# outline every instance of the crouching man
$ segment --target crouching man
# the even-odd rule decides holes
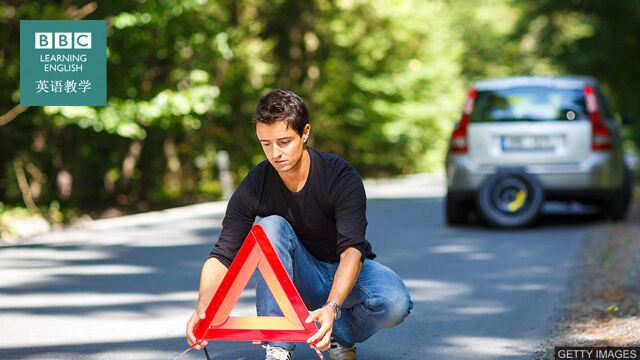
[[[396,326],[408,315],[413,306],[410,296],[400,277],[387,267],[375,261],[371,245],[365,238],[366,225],[366,196],[361,177],[349,163],[336,156],[306,146],[311,130],[306,106],[300,97],[290,91],[273,90],[259,100],[253,118],[256,133],[267,159],[255,166],[241,183],[229,202],[219,238],[202,269],[199,294],[196,310],[187,323],[187,342],[192,346],[196,341],[193,330],[198,320],[205,318],[205,310],[258,215],[260,222],[285,268],[309,309],[314,309],[306,320],[319,322],[319,331],[307,340],[322,351],[329,350],[330,359],[356,359],[356,343],[362,343],[379,330]],[[256,294],[257,315],[262,316],[282,316],[280,309],[263,279],[258,275]],[[265,345],[267,360],[289,360],[293,359],[294,343],[271,342]],[[207,345],[204,341],[197,349]]]

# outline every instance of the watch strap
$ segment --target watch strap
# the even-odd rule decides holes
[[[340,318],[341,316],[341,312],[342,312],[341,308],[338,304],[333,301],[330,300],[325,303],[324,306],[327,306],[333,309],[335,314],[335,318],[336,320]]]

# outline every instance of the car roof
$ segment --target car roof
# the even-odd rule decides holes
[[[519,76],[515,77],[509,77],[483,80],[476,83],[474,87],[477,91],[488,90],[494,90],[526,86],[539,86],[572,89],[581,89],[588,84],[593,86],[597,86],[597,82],[593,77],[583,76]]]

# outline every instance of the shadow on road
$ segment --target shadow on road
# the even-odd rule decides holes
[[[462,359],[531,359],[537,351],[539,344],[550,331],[558,318],[562,303],[567,294],[569,278],[574,270],[575,262],[588,229],[602,224],[601,216],[589,209],[551,207],[533,227],[522,229],[498,229],[489,227],[477,221],[467,226],[449,227],[445,225],[442,198],[429,199],[375,200],[370,202],[369,235],[380,261],[398,272],[405,280],[415,302],[413,314],[408,317],[404,325],[384,332],[384,344],[397,342],[413,349],[405,358]],[[391,346],[376,344],[380,353],[393,351]],[[416,336],[420,338],[419,342],[406,340]]]
[[[370,200],[368,204],[368,235],[380,262],[395,270],[406,282],[415,302],[414,311],[401,326],[379,333],[360,347],[361,357],[367,359],[445,359],[531,358],[539,340],[547,334],[557,317],[561,299],[565,296],[568,277],[586,229],[603,223],[596,213],[548,212],[531,228],[505,231],[490,228],[478,223],[469,226],[452,228],[444,225],[442,198]],[[172,358],[185,348],[182,332],[186,318],[195,304],[200,269],[219,233],[219,220],[202,217],[178,222],[95,231],[74,231],[74,241],[57,241],[0,248],[0,322],[8,324],[12,335],[0,341],[0,359],[68,358],[88,358],[150,359]],[[246,343],[215,343],[212,347],[224,359],[259,359],[262,352]],[[45,344],[29,339],[29,326],[56,326],[49,319],[64,318],[69,329],[51,328]],[[119,332],[138,334],[159,328],[157,339],[117,337]],[[106,325],[84,333],[81,328],[91,321]],[[242,299],[244,306],[252,306],[250,297]],[[312,357],[306,349],[299,355]],[[200,358],[199,354],[187,358]]]

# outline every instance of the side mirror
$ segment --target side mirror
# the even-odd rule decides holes
[[[631,114],[624,114],[621,116],[622,124],[623,125],[633,125],[635,122],[635,117]]]

